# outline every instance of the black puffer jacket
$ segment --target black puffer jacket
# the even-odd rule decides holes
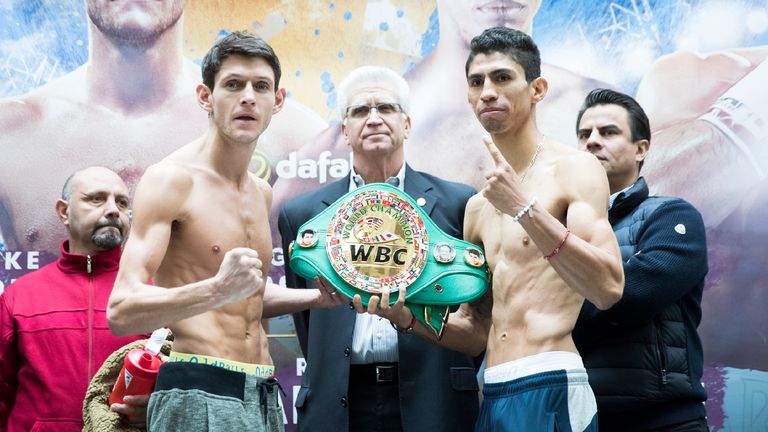
[[[704,417],[706,393],[702,386],[703,356],[701,342],[696,330],[701,319],[701,300],[707,267],[705,231],[700,213],[682,198],[649,197],[647,184],[641,177],[631,188],[617,197],[608,215],[620,245],[625,273],[625,289],[622,299],[608,311],[601,311],[589,302],[585,302],[574,333],[574,339],[588,371],[590,383],[596,393],[601,431],[622,431],[645,430]]]

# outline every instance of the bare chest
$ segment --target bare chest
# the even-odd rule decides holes
[[[492,271],[500,264],[507,269],[513,268],[520,272],[530,267],[537,267],[537,264],[545,264],[545,261],[541,259],[542,253],[533,236],[527,232],[519,222],[515,222],[512,216],[500,212],[489,202],[485,201],[479,213],[479,234],[484,244],[489,265]],[[536,197],[536,206],[558,219],[564,224],[566,223],[567,205],[562,197],[553,188],[554,184],[549,186],[549,193],[544,185],[541,184],[531,187],[530,195]],[[540,176],[532,176],[534,180]]]
[[[200,264],[208,268],[209,273],[215,273],[225,253],[234,248],[248,248],[256,250],[263,263],[262,271],[266,271],[271,260],[271,240],[266,197],[260,192],[255,190],[244,193],[238,193],[216,189],[206,189],[204,194],[202,190],[197,190],[186,206],[183,217],[173,223],[168,259]]]
[[[483,222],[480,231],[480,235],[483,240],[486,255],[490,268],[493,272],[501,264],[502,268],[521,267],[533,260],[538,250],[534,241],[519,223],[513,222],[512,217],[498,212],[491,204],[487,203],[481,214]]]

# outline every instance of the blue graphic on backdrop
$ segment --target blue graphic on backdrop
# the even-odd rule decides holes
[[[87,58],[87,30],[84,5],[82,1],[68,1],[40,0],[34,1],[16,0],[9,3],[0,3],[0,12],[4,17],[5,25],[0,26],[0,96],[6,97],[25,93],[73,70],[85,62]]]

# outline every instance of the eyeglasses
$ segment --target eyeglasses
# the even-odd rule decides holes
[[[369,117],[371,111],[375,111],[378,116],[389,116],[403,112],[401,105],[397,103],[385,102],[378,103],[374,106],[362,105],[355,105],[347,107],[345,117],[350,117],[354,119],[365,119]]]

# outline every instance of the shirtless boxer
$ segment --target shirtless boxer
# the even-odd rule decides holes
[[[545,96],[549,84],[540,75],[538,50],[529,36],[511,29],[496,26],[473,39],[466,69],[470,104],[480,122],[492,139],[485,138],[485,145],[496,167],[487,174],[483,191],[468,201],[465,217],[465,239],[483,247],[492,273],[492,311],[482,304],[464,305],[450,317],[440,345],[476,355],[486,349],[484,400],[476,430],[530,430],[557,422],[557,430],[572,431],[592,430],[596,425],[596,403],[571,334],[585,297],[602,310],[609,307],[620,299],[623,288],[623,275],[617,242],[607,219],[608,185],[604,171],[596,159],[558,143],[540,134],[535,120],[536,106]],[[400,327],[407,327],[412,318],[409,310],[403,307],[405,292],[401,289],[397,302],[389,307],[387,294],[369,303],[366,311],[355,298],[356,309],[385,316]],[[435,339],[420,324],[415,331],[425,337]]]
[[[412,89],[412,117],[421,120],[414,124],[406,151],[406,160],[417,169],[451,180],[469,184],[479,190],[483,185],[483,175],[494,163],[482,147],[481,138],[484,132],[465,101],[467,88],[461,70],[468,55],[471,38],[487,28],[498,26],[513,28],[531,35],[533,31],[533,20],[541,5],[541,0],[496,1],[480,0],[463,1],[437,0],[437,10],[439,17],[440,37],[433,51],[405,75]],[[545,62],[541,67],[551,86],[546,98],[538,106],[538,124],[543,133],[560,142],[575,146],[571,123],[579,108],[585,93],[596,87],[605,87],[610,85]]]
[[[258,140],[272,118],[283,106],[286,89],[279,89],[280,65],[275,53],[263,40],[248,33],[234,33],[217,42],[203,60],[203,83],[196,87],[198,103],[209,115],[209,129],[202,137],[186,145],[147,170],[138,187],[134,201],[134,230],[126,246],[108,311],[109,326],[115,334],[141,333],[169,324],[175,336],[171,361],[162,367],[149,405],[148,422],[150,430],[282,430],[283,423],[266,335],[261,323],[266,276],[271,258],[270,228],[267,221],[272,193],[267,182],[248,173],[248,165]]]
[[[486,28],[503,25],[531,34],[533,30],[533,20],[540,7],[541,0],[526,0],[490,2],[486,0],[438,0],[437,5],[440,33],[439,41],[433,51],[404,76],[411,87],[412,106],[410,116],[415,119],[405,152],[406,161],[415,168],[448,180],[464,183],[479,189],[484,185],[483,173],[493,167],[493,162],[481,145],[481,138],[484,132],[466,103],[466,88],[465,77],[461,72],[469,52],[469,40]],[[553,88],[538,108],[543,132],[549,136],[576,147],[572,131],[572,123],[586,93],[595,87],[610,88],[608,84],[589,78],[551,64],[543,64],[542,68]],[[331,151],[330,158],[348,158],[350,149],[342,134],[340,125],[331,126],[302,148],[297,155],[298,159],[315,159],[324,151]],[[318,187],[317,178],[304,179],[297,177],[278,179],[275,184],[275,221],[281,204],[302,193]]]

